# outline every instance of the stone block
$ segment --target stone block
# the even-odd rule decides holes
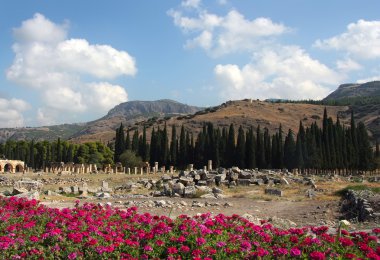
[[[278,189],[267,188],[266,190],[265,188],[265,194],[273,195],[281,197],[283,196],[283,191]]]

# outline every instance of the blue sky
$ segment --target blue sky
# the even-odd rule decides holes
[[[167,98],[193,105],[205,106],[216,105],[231,99],[258,98],[321,99],[336,88],[340,84],[350,82],[362,82],[380,79],[380,2],[376,0],[370,1],[302,1],[298,0],[284,1],[193,0],[175,1],[171,0],[161,1],[73,1],[24,1],[2,1],[0,11],[0,127],[19,127],[90,121],[100,117],[117,104],[130,100],[154,100]]]

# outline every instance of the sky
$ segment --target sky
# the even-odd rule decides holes
[[[115,0],[111,1],[87,0],[43,1],[5,0],[0,3],[0,127],[23,127],[85,122],[97,119],[105,115],[113,107],[123,102],[134,100],[172,99],[189,105],[212,106],[231,100],[247,98],[321,99],[336,89],[340,84],[366,82],[380,79],[380,0],[366,0],[304,1],[298,0],[278,1],[270,0],[201,0],[165,1],[145,0],[133,1]]]

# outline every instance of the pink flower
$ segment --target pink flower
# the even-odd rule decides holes
[[[72,260],[77,258],[77,253],[75,252],[73,252],[68,255],[68,259]]]
[[[180,252],[184,253],[188,253],[190,250],[191,249],[187,246],[183,245],[180,247]]]
[[[316,260],[324,260],[325,258],[325,254],[321,252],[317,251],[312,251],[314,252],[310,253],[310,255],[309,255],[311,259]]]
[[[350,239],[345,237],[341,237],[340,239],[339,237],[339,240],[342,246],[349,247],[347,246],[352,246],[355,244]]]
[[[153,251],[153,248],[149,245],[145,245],[143,249],[145,250],[143,251]]]
[[[32,236],[28,239],[33,242],[37,242],[39,239],[39,238],[35,236]]]
[[[221,241],[219,242],[217,242],[216,246],[220,248],[226,246],[226,243]]]
[[[301,255],[301,251],[297,248],[295,247],[290,250],[290,255],[294,257],[300,256]]]
[[[178,251],[176,247],[168,247],[167,250],[168,254],[174,254],[178,253]]]
[[[200,238],[196,238],[196,242],[198,246],[202,245],[206,243],[206,240],[202,237],[198,237]]]
[[[243,241],[242,243],[241,241],[240,247],[242,251],[250,251],[252,247],[251,243],[247,241]]]

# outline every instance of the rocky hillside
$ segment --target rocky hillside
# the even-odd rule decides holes
[[[320,124],[325,106],[306,104],[280,103],[276,103],[261,101],[239,100],[237,101],[230,101],[217,106],[200,111],[190,115],[178,115],[162,118],[154,118],[137,120],[133,123],[125,124],[125,128],[133,131],[138,128],[141,134],[144,125],[147,129],[148,140],[150,137],[150,133],[153,127],[162,129],[166,123],[169,136],[173,124],[179,128],[183,125],[187,130],[196,134],[202,129],[204,122],[210,122],[219,127],[227,127],[232,123],[236,125],[241,125],[247,129],[252,126],[256,128],[259,124],[262,127],[267,127],[271,133],[276,132],[281,124],[286,132],[289,128],[296,132],[298,131],[299,121],[301,120],[306,127],[316,121]],[[115,130],[111,129],[106,131],[92,133],[72,138],[72,141],[77,142],[93,141],[97,140],[110,141],[115,137]],[[339,114],[342,122],[348,123],[350,116],[348,112],[349,108],[346,106],[327,106],[328,115],[332,116],[335,120],[337,114]]]
[[[97,120],[91,122],[80,124],[67,124],[42,127],[8,128],[0,129],[0,142],[3,142],[9,139],[12,140],[55,140],[59,137],[65,139],[81,140],[82,136],[102,134],[104,132],[113,132],[116,127],[122,122],[128,125],[132,125],[139,121],[146,120],[149,118],[163,118],[167,116],[192,114],[203,109],[199,107],[191,106],[171,100],[165,99],[166,100],[150,101],[131,101],[119,104],[109,111],[107,115]],[[102,140],[101,138],[99,139],[90,139],[93,140]]]
[[[338,89],[333,92],[324,99],[325,100],[335,100],[345,98],[371,97],[376,96],[380,96],[380,81],[372,81],[374,82],[369,82],[361,84],[343,84],[338,87]]]

